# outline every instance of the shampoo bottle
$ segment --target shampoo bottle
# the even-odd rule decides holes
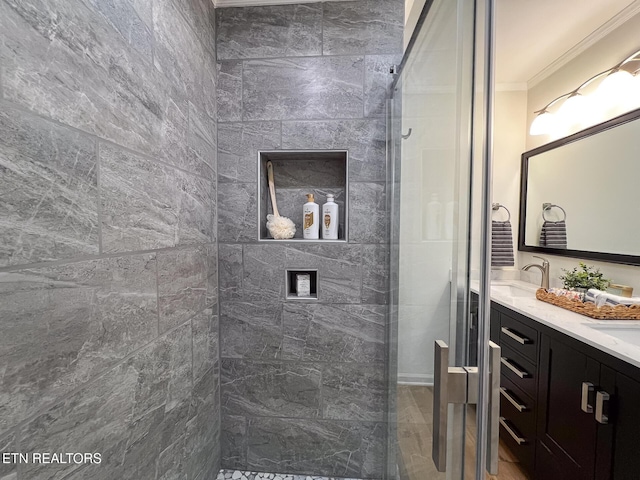
[[[334,195],[328,193],[327,198],[327,202],[323,205],[322,212],[322,239],[337,240],[338,238],[338,224],[339,220],[338,211],[338,206],[334,201]]]
[[[303,239],[319,239],[319,228],[320,224],[319,219],[319,206],[314,201],[314,194],[307,194],[307,203],[304,204],[303,209]]]

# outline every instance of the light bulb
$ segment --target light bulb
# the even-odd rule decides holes
[[[559,118],[559,126],[567,132],[575,132],[587,124],[590,124],[590,119],[591,115],[589,101],[586,96],[579,93],[574,93],[566,99],[559,109],[557,114]]]
[[[531,125],[529,133],[533,136],[549,134],[555,130],[556,126],[556,120],[555,115],[545,110],[536,116]]]
[[[609,118],[629,110],[631,97],[633,93],[635,85],[634,76],[628,72],[623,70],[618,70],[608,75],[601,83],[596,90],[596,94],[597,101],[605,117]]]

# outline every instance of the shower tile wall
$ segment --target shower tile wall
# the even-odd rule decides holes
[[[0,0],[0,450],[4,452],[101,452],[102,465],[0,465],[0,478],[26,479],[213,479],[219,467],[219,399],[216,183],[216,77],[213,8],[208,0],[29,0]]]
[[[388,233],[385,219],[386,135],[384,100],[391,80],[388,69],[402,59],[403,0],[362,0],[279,6],[217,9],[218,89],[218,175],[222,438],[222,466],[229,469],[365,478],[382,478],[384,465],[386,395],[385,374]],[[277,149],[349,149],[350,232],[348,244],[292,243],[258,243],[256,151]],[[319,270],[319,299],[315,304],[285,301],[285,268]],[[302,218],[293,218],[299,229]],[[299,211],[306,199],[299,198]]]

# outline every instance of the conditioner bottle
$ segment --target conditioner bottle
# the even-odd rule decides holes
[[[339,221],[338,210],[338,206],[334,200],[334,195],[328,193],[327,198],[327,202],[323,205],[322,212],[322,239],[337,240],[338,238],[338,225]]]

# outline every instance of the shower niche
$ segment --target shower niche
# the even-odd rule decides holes
[[[258,240],[266,242],[308,242],[326,243],[347,241],[348,221],[348,152],[344,150],[303,150],[299,151],[285,150],[259,151],[258,156],[258,229]],[[338,240],[323,240],[321,234],[319,240],[303,240],[303,225],[302,210],[309,193],[314,194],[315,201],[321,208],[326,201],[327,194],[333,194],[339,210]],[[288,217],[295,223],[296,231],[294,238],[287,240],[276,240],[272,238],[266,226],[267,215],[273,213],[268,184],[267,165],[268,160],[272,162],[273,167],[277,206],[281,216]]]

